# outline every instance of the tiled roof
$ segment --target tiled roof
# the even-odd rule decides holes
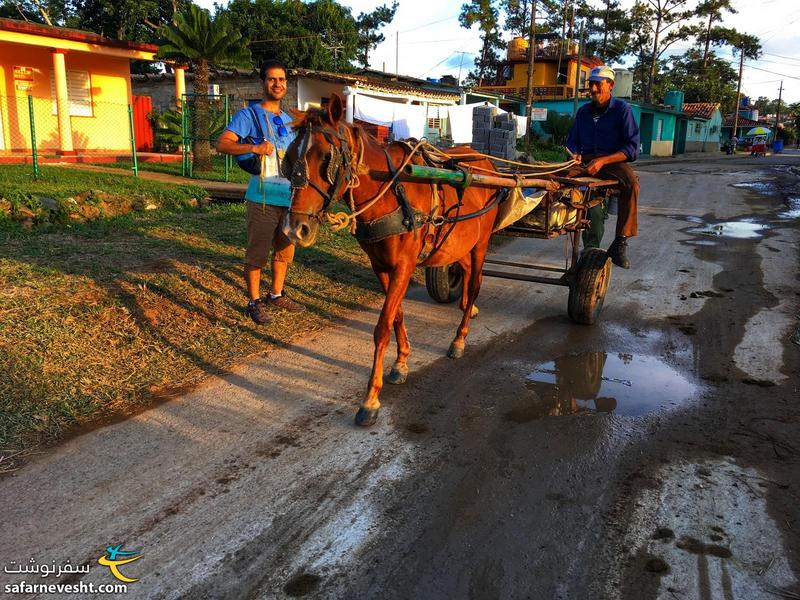
[[[698,117],[704,119],[710,119],[715,111],[720,107],[720,103],[700,102],[696,103],[683,103],[683,112],[690,117]]]
[[[763,124],[753,120],[744,118],[740,116],[738,120],[737,126],[738,128],[747,127],[757,127],[763,125]],[[735,115],[726,115],[723,119],[722,127],[733,127],[734,123]]]

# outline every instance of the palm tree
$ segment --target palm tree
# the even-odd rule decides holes
[[[218,13],[213,20],[208,10],[203,9],[194,4],[189,4],[183,12],[176,13],[173,23],[162,27],[159,31],[163,41],[157,54],[158,58],[175,59],[186,62],[193,68],[194,76],[195,112],[194,169],[198,171],[207,171],[211,169],[211,142],[210,137],[208,92],[209,70],[211,66],[227,68],[252,66],[251,54],[246,41],[239,32],[233,29],[225,13]]]

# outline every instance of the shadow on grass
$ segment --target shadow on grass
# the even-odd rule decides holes
[[[41,231],[0,230],[0,286],[8,292],[0,297],[0,311],[13,315],[9,328],[0,328],[0,346],[10,349],[0,367],[15,371],[14,380],[29,381],[26,386],[1,387],[2,418],[0,447],[14,447],[26,436],[51,443],[63,435],[64,428],[151,404],[155,396],[175,386],[193,385],[205,376],[227,374],[236,360],[276,347],[285,347],[305,332],[317,330],[348,312],[380,298],[379,286],[358,246],[350,238],[325,236],[319,246],[301,250],[286,282],[292,296],[309,308],[301,314],[278,312],[272,324],[259,328],[243,315],[245,300],[241,275],[245,227],[242,207],[228,206],[195,212],[133,214],[111,220],[72,226],[54,226]],[[302,353],[339,368],[360,369],[344,357],[331,357],[305,348]],[[41,325],[42,331],[36,338],[18,335]],[[4,305],[22,309],[14,314],[4,311]],[[49,424],[36,429],[36,416]],[[56,363],[59,376],[48,375]]]

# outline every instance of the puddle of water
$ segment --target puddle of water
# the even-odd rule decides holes
[[[717,246],[718,244],[717,242],[708,240],[693,240],[686,242],[686,243],[690,245],[703,246]]]
[[[551,361],[535,365],[534,370],[526,376],[526,387],[536,392],[536,397],[526,397],[524,403],[505,414],[507,421],[526,422],[540,417],[577,414],[591,412],[603,412],[626,416],[639,416],[685,402],[695,393],[696,387],[680,374],[656,357],[618,353],[590,352],[568,354]]]
[[[709,224],[704,227],[693,228],[688,230],[689,233],[717,236],[738,239],[753,239],[761,237],[768,226],[764,224],[755,222],[751,220],[743,220],[741,221],[733,221]]]
[[[740,183],[732,184],[733,187],[738,188],[742,188],[751,189],[760,193],[765,194],[770,194],[774,191],[774,187],[771,183],[758,181],[759,182],[744,182]]]
[[[795,219],[800,218],[800,197],[797,198],[793,197],[788,197],[787,202],[788,210],[780,213],[778,217],[782,219]]]

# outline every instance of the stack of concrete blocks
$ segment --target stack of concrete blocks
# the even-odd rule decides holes
[[[485,154],[489,154],[490,150],[490,137],[493,127],[493,121],[496,115],[496,107],[492,106],[478,106],[473,108],[472,137],[472,148],[476,151]]]
[[[496,157],[511,160],[516,159],[516,122],[513,114],[509,113],[498,114],[495,106],[481,106],[473,108],[472,148],[476,151]]]
[[[490,134],[490,149],[489,154],[496,157],[508,160],[514,160],[516,157],[516,122],[513,113],[505,113],[494,116],[494,126]]]

